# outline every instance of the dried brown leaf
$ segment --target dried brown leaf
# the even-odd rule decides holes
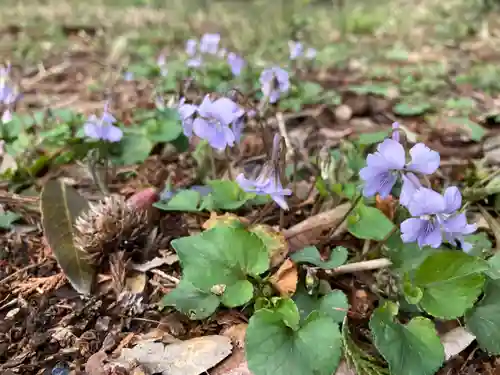
[[[131,349],[123,349],[120,356],[117,361],[117,364],[139,363],[152,373],[156,373],[166,375],[198,375],[213,367],[229,355],[232,350],[232,346],[228,337],[214,335],[210,336],[199,337],[178,343],[166,345],[157,342],[145,341],[139,343]]]
[[[95,273],[95,269],[85,258],[85,253],[75,247],[73,240],[74,236],[74,223],[79,214],[83,212],[88,206],[88,202],[72,188],[57,180],[51,180],[45,183],[40,197],[40,201],[42,216],[42,223],[46,240],[50,247],[59,265],[75,290],[82,294],[90,294]]]
[[[271,284],[275,287],[282,297],[289,297],[295,293],[297,285],[298,277],[298,270],[296,265],[288,258],[279,268],[276,273],[271,276],[269,280]]]

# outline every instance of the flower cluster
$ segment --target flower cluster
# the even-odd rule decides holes
[[[188,137],[195,135],[207,141],[212,148],[219,150],[223,150],[239,142],[243,131],[245,117],[251,116],[251,113],[247,113],[237,104],[233,100],[224,97],[213,100],[207,94],[200,105],[186,103],[183,98],[178,106],[178,111],[182,121],[184,134]],[[264,167],[256,179],[250,179],[241,174],[237,176],[236,181],[243,190],[260,195],[269,195],[282,209],[289,209],[284,197],[292,194],[290,189],[283,188],[280,178],[279,159],[281,137],[277,134],[274,138],[271,159]]]
[[[395,122],[393,135],[379,144],[375,153],[367,155],[367,166],[360,170],[360,176],[364,183],[363,193],[367,198],[378,194],[383,198],[387,197],[398,182],[402,184],[399,201],[402,206],[406,207],[412,217],[401,223],[401,237],[404,242],[417,242],[420,247],[428,245],[436,249],[445,241],[455,246],[459,244],[464,251],[470,250],[471,245],[464,242],[464,236],[474,232],[476,227],[467,223],[465,213],[460,211],[462,203],[462,197],[458,188],[453,186],[446,189],[443,195],[429,188],[422,185],[419,177],[430,175],[438,169],[440,162],[440,155],[422,143],[415,144],[409,151],[409,161],[399,136],[399,125]]]
[[[185,51],[189,58],[186,65],[191,68],[198,68],[203,64],[204,56],[215,56],[219,58],[226,58],[231,71],[234,76],[239,76],[246,65],[245,60],[239,55],[233,52],[228,53],[226,49],[219,47],[220,39],[220,34],[216,33],[206,33],[201,38],[199,42],[194,39],[187,40],[185,47]]]
[[[113,124],[117,121],[113,115],[109,112],[108,103],[106,103],[102,114],[100,118],[94,115],[92,115],[89,117],[84,125],[84,132],[86,136],[92,139],[108,142],[116,142],[120,141],[123,135],[122,130]]]

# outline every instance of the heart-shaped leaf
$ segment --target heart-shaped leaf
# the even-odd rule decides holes
[[[370,321],[370,327],[373,334],[375,345],[381,354],[388,362],[391,374],[420,375],[434,375],[436,371],[440,368],[445,358],[443,345],[442,345],[432,322],[428,319],[421,317],[413,318],[408,324],[404,325],[393,321],[394,317],[397,313],[398,309],[397,305],[391,302],[387,302],[383,306],[376,309],[373,314]]]
[[[467,328],[475,335],[480,346],[489,352],[497,355],[500,354],[500,280],[493,280],[486,283],[485,295],[481,301],[472,309],[466,315],[466,320]]]
[[[451,319],[462,316],[468,308],[472,307],[474,303],[481,293],[485,279],[483,272],[489,269],[487,262],[479,258],[471,256],[462,252],[450,250],[451,251],[442,251],[428,256],[416,270],[414,280],[414,286],[420,288],[423,294],[420,301],[420,305],[425,311],[434,316],[449,319]]]
[[[293,310],[287,309],[286,317],[288,324],[283,320],[285,316],[283,312],[264,309],[257,311],[251,318],[247,329],[245,342],[246,356],[249,368],[254,375],[302,375],[306,374],[327,375],[334,373],[340,361],[342,342],[339,326],[330,317],[314,311],[297,330],[289,326],[295,326],[299,319],[299,313],[297,307]]]

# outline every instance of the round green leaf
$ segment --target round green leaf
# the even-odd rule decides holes
[[[245,304],[250,301],[253,297],[254,289],[252,283],[247,280],[240,280],[231,285],[227,285],[225,290],[221,298],[222,303],[226,306],[230,308],[241,306]]]
[[[379,241],[381,241],[385,239],[393,229],[394,225],[381,211],[376,208],[362,205],[360,205],[355,212],[356,220],[352,221],[348,221],[348,229],[351,234],[360,239],[369,239]]]
[[[185,280],[181,280],[177,287],[164,296],[161,302],[161,306],[165,307],[169,306],[174,307],[179,311],[186,315],[191,319],[204,319],[210,317],[215,311],[220,304],[220,300],[218,296],[212,293],[198,289],[189,282]]]
[[[269,268],[269,259],[266,247],[258,236],[240,227],[217,225],[211,229],[197,235],[177,239],[170,242],[178,255],[183,268],[183,277],[202,290],[210,290],[213,286],[222,284],[228,287],[242,280],[246,280],[247,276],[258,276]]]
[[[391,374],[418,375],[434,375],[436,371],[440,368],[445,358],[444,349],[437,334],[432,321],[422,317],[418,317],[411,320],[406,326],[392,320],[397,311],[397,305],[391,302],[388,302],[382,306],[376,309],[373,314],[370,321],[370,326],[373,336],[375,345],[381,354],[388,362]]]
[[[478,342],[482,348],[493,354],[500,355],[500,280],[491,280],[486,284],[485,295],[481,301],[472,309],[466,315],[466,324],[468,329],[475,335]]]
[[[485,277],[482,273],[488,269],[488,264],[483,260],[458,251],[451,250],[438,252],[427,257],[418,268],[415,273],[414,286],[419,288],[424,292],[419,304],[425,311],[434,316],[447,319],[451,319],[462,316],[468,308],[472,307],[474,303],[481,293],[485,281]]]
[[[246,332],[245,345],[248,366],[251,372],[256,375],[302,375],[306,374],[327,375],[334,373],[340,360],[342,344],[341,336],[338,325],[328,317],[318,314],[312,314],[304,324],[296,331],[285,325],[280,314],[270,310],[264,309],[256,312],[251,318]]]

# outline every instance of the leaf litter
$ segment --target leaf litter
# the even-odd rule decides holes
[[[65,277],[72,278],[57,256],[57,245],[43,243],[41,230],[24,238],[11,231],[0,241],[8,248],[6,268],[0,273],[6,277],[15,274],[9,281],[8,289],[2,284],[2,303],[0,311],[6,312],[1,334],[8,334],[9,343],[0,345],[0,354],[9,360],[2,364],[2,370],[31,373],[60,364],[76,369],[85,367],[85,359],[93,358],[100,367],[106,362],[108,355],[101,354],[123,346],[121,354],[140,347],[131,337],[140,332],[150,332],[160,327],[163,316],[153,307],[161,295],[170,290],[181,276],[175,254],[155,249],[148,260],[142,259],[138,262],[118,258],[113,264],[112,280],[114,284],[125,283],[122,289],[141,296],[143,300],[128,297],[120,302],[105,292],[93,297],[92,302],[82,301],[66,283]],[[294,283],[298,272],[289,259],[282,264],[283,256],[310,245],[321,245],[325,241],[323,237],[330,228],[339,226],[332,236],[334,242],[348,230],[348,223],[340,223],[348,207],[337,206],[330,212],[309,216],[308,206],[292,210],[293,216],[284,234],[289,247],[275,264],[281,264],[274,274],[274,283],[284,294],[293,293]],[[326,109],[321,116],[304,115],[305,120],[292,119],[287,126],[299,128],[311,121],[320,128],[329,130],[327,140],[332,146],[338,144],[342,134],[351,134],[354,123],[361,118],[369,119],[352,134],[369,133],[380,128],[380,117],[390,112],[393,96],[383,100],[376,89],[365,86],[363,94],[344,105],[351,110],[349,116]],[[68,103],[87,113],[100,106],[98,95],[87,92],[84,87],[89,81],[79,82],[77,86],[70,83],[74,76],[83,72],[83,77],[91,77],[96,68],[86,61],[89,52],[78,56],[70,56],[71,70],[67,64],[58,69],[49,69],[47,74],[33,77],[26,83],[28,100],[24,103],[42,106],[29,89],[35,87],[69,96]],[[119,86],[116,104],[122,118],[131,118],[132,104],[147,107],[145,89],[138,84],[133,89]],[[224,324],[214,323],[195,323],[178,318],[176,322],[185,332],[179,336],[187,347],[193,336],[200,335],[199,341],[210,340],[210,334],[219,334]],[[138,192],[138,188],[152,183],[159,189],[164,181],[149,169],[129,179],[113,181],[113,190],[128,194]],[[480,154],[474,146],[458,151],[455,143],[445,139],[441,133],[430,133],[431,144],[445,156],[456,155],[463,151],[472,157]],[[202,223],[209,217],[202,215],[187,219],[177,213],[173,213],[168,219],[180,224],[177,233],[170,233],[171,239],[185,236],[186,221],[190,221],[190,230],[199,231]],[[334,281],[335,285],[346,285],[355,294],[361,289],[359,280],[349,274]],[[148,191],[133,195],[132,201],[144,202],[136,205],[148,207],[156,200]],[[165,360],[165,352],[177,350],[175,346],[152,342],[150,347],[159,348],[158,364]],[[313,262],[305,262],[319,268],[330,261],[332,255],[322,249]],[[311,155],[318,142],[312,138],[313,130],[299,136]],[[171,174],[176,182],[189,181],[191,171],[174,168]],[[207,363],[196,369],[200,373],[216,365],[222,358],[212,353]],[[223,374],[250,373],[242,361]],[[358,247],[350,238],[345,242],[332,244],[350,249]],[[279,219],[271,214],[265,220],[277,228]],[[66,83],[54,88],[52,80],[59,80],[67,73]],[[427,119],[418,118],[418,129],[428,125]],[[471,134],[472,141],[480,142],[482,135]],[[161,162],[151,157],[153,171]],[[97,276],[97,286],[104,284],[102,274]],[[54,254],[65,274],[61,273],[52,256]],[[230,351],[230,345],[224,340],[224,353]],[[107,326],[102,327],[102,318],[110,318]],[[349,80],[348,72],[342,72],[342,80]],[[14,200],[7,203],[17,213]],[[88,189],[84,185],[78,189],[88,194]],[[461,344],[456,351],[460,352],[467,344]],[[425,129],[417,136],[427,136]],[[82,284],[73,278],[72,285]],[[339,124],[331,122],[331,118],[337,118]],[[56,339],[49,337],[44,331],[50,332]],[[464,341],[470,341],[472,337],[465,335]],[[84,282],[83,291],[89,290]],[[131,357],[142,358],[140,353]],[[14,293],[15,297],[9,297],[8,293]]]

